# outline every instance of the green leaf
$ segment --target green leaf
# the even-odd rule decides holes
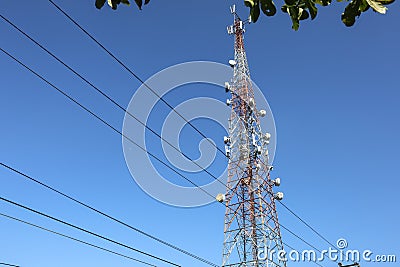
[[[284,1],[287,6],[291,6],[295,5],[297,1],[295,0],[284,0]]]
[[[361,1],[359,0],[352,0],[347,6],[342,14],[341,18],[343,23],[348,27],[349,27],[353,26],[356,20],[356,17],[359,17],[361,13],[360,9]]]
[[[130,6],[130,2],[127,0],[121,0],[121,3],[126,5]]]
[[[130,1],[128,0],[95,0],[95,4],[96,8],[101,9],[104,5],[107,2],[110,7],[115,11],[120,3],[130,6]],[[135,0],[136,5],[141,9],[143,4],[143,0]],[[145,0],[145,5],[149,3],[151,1],[149,0]]]
[[[291,18],[292,22],[292,30],[293,28],[296,32],[298,30],[300,25],[299,20],[300,15],[299,12],[299,8],[295,6],[289,6],[288,8],[288,12]]]
[[[384,5],[388,5],[391,4],[395,2],[395,0],[375,0],[375,1],[380,3]]]
[[[142,9],[142,4],[143,4],[142,0],[135,0],[136,5],[137,5],[140,10]]]
[[[312,20],[316,18],[318,9],[317,8],[314,1],[312,0],[305,0],[306,5],[310,13],[311,17]]]
[[[106,1],[107,0],[96,0],[95,3],[95,5],[97,9],[101,9],[104,5]]]
[[[315,0],[315,3],[323,6],[328,6],[331,2],[331,0]],[[339,2],[344,0],[337,0]]]
[[[114,10],[116,10],[118,5],[120,1],[118,3],[118,0],[107,0],[109,6]]]
[[[270,16],[274,16],[276,13],[276,8],[274,3],[273,0],[260,0],[261,8],[261,9],[265,15]]]
[[[368,10],[370,6],[369,5],[367,1],[366,0],[362,0],[362,1],[359,8],[361,12],[364,12]]]
[[[246,6],[251,8],[254,7],[255,3],[254,0],[244,0],[245,7]]]
[[[366,0],[367,4],[373,8],[373,10],[381,14],[385,14],[387,10],[387,8],[381,3],[377,1],[373,0]]]
[[[305,20],[309,18],[309,12],[308,14],[307,10],[303,10],[301,15],[299,19],[301,20]]]
[[[251,22],[255,23],[258,19],[260,14],[260,10],[259,1],[256,1],[254,4],[254,6],[250,8],[250,16]]]

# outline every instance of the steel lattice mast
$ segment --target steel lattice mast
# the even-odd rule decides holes
[[[233,5],[230,12],[234,15],[234,24],[228,27],[228,33],[235,36],[235,43],[234,47],[235,58],[229,62],[234,68],[234,75],[230,83],[226,83],[226,89],[231,92],[231,98],[226,103],[232,107],[231,115],[229,121],[229,137],[225,137],[226,151],[229,160],[227,190],[225,196],[226,209],[225,218],[223,255],[222,267],[235,266],[251,266],[257,267],[266,266],[271,267],[280,266],[285,267],[286,263],[275,255],[271,256],[273,250],[276,254],[283,249],[278,219],[275,204],[275,198],[282,198],[282,193],[273,194],[273,185],[279,185],[279,179],[271,180],[270,175],[272,168],[268,163],[268,146],[271,135],[269,133],[263,134],[260,125],[259,116],[265,116],[265,110],[257,111],[250,74],[243,42],[244,23],[237,15]]]

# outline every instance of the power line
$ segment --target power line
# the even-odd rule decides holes
[[[123,257],[130,260],[144,264],[150,266],[156,267],[158,266],[137,259],[117,252],[104,248],[76,238],[57,232],[38,225],[19,219],[2,213],[0,213],[0,216],[2,216],[9,219],[37,228],[48,232],[68,239],[84,244],[115,255]],[[8,265],[11,266],[15,266],[13,265]]]
[[[295,251],[299,251],[297,250],[291,246],[286,243],[282,241],[283,244],[291,249]],[[321,267],[324,267],[322,265],[315,261],[312,261],[313,263]]]
[[[326,238],[316,230],[309,224],[305,221],[298,215],[286,205],[283,202],[279,201],[278,201],[282,206],[298,219],[310,229],[322,239],[330,245],[338,250],[340,250]]]
[[[300,240],[304,243],[321,253],[323,252],[317,248],[298,235],[286,227],[281,224],[280,225],[281,227],[287,231]]]
[[[69,196],[64,193],[45,184],[30,176],[7,165],[1,162],[0,164],[4,167],[32,181],[42,186],[79,204],[114,221],[127,227],[140,233],[157,241],[175,249],[185,254],[204,262],[212,266],[218,267],[218,265],[214,264],[203,259],[197,256],[183,250],[160,239],[144,232],[141,230],[131,226],[119,220],[84,203],[74,198]],[[280,224],[281,227],[287,231],[307,245],[319,252],[322,253],[320,250],[295,233],[286,227],[284,225]],[[283,242],[286,245],[292,249],[294,248]]]
[[[218,182],[222,185],[226,187],[226,185],[222,182],[214,175],[195,161],[185,153],[165,139],[159,134],[150,127],[140,120],[130,112],[108,95],[105,93],[91,82],[80,74],[75,70],[41,44],[28,34],[4,16],[0,14],[0,18],[1,18],[11,26],[31,41],[56,60],[91,87],[116,106],[138,122],[147,129],[149,130],[159,138],[164,141],[175,150],[187,158],[194,164],[209,175]],[[111,52],[110,52],[104,47],[105,50],[113,56]],[[146,85],[141,79],[140,81],[145,85]],[[121,62],[126,69],[127,67]],[[57,7],[57,4],[52,3]],[[265,162],[260,162],[265,165]],[[99,42],[98,45],[102,46]],[[213,146],[216,145],[212,142]],[[61,12],[65,12],[63,11],[60,9]],[[161,98],[156,94],[157,97]],[[77,24],[78,28],[80,26]],[[82,28],[83,32],[85,30]],[[204,139],[206,137],[203,135]],[[170,106],[172,109],[174,108]],[[225,152],[224,155],[226,157]],[[114,59],[118,60],[117,58]],[[148,89],[152,90],[151,88]],[[211,197],[214,198],[214,196]]]
[[[154,255],[135,248],[117,241],[111,239],[96,233],[90,231],[62,220],[41,212],[23,205],[2,197],[0,197],[0,200],[21,208],[32,212],[47,218],[68,226],[91,235],[107,241],[139,253],[158,260],[169,264],[174,266],[181,267],[181,266],[177,264],[159,257]]]
[[[4,16],[0,14],[0,18],[1,18],[7,23],[31,41],[56,60],[91,87],[116,106],[138,122],[143,126],[149,130],[159,138],[165,142],[179,153],[186,157],[191,162],[204,171],[209,175],[215,180],[225,187],[227,186],[222,182],[214,175],[207,170],[207,169],[203,167],[178,148],[165,139],[159,134],[150,127],[144,123],[135,116],[121,105],[88,80],[67,64],[53,53],[20,28]],[[201,189],[201,188],[190,181],[189,182],[193,185]],[[260,162],[265,165],[265,162]],[[187,181],[189,179],[183,178]],[[214,196],[210,196],[213,198],[214,200]]]
[[[157,94],[157,92],[148,85],[147,85],[143,79],[142,79],[124,63],[119,59],[108,49],[101,43],[91,34],[85,29],[74,19],[58,5],[54,1],[50,0],[48,1],[67,18],[75,25],[93,41],[99,46],[120,65],[148,89],[155,95],[163,102],[173,111],[179,116],[195,130],[204,138],[205,138],[214,146],[225,156],[227,155],[206,137],[200,130],[192,124],[161,96]],[[325,241],[329,244],[336,248],[337,247],[330,242],[313,228],[303,220],[290,210],[282,203],[278,201],[294,215],[299,219],[315,233]],[[220,182],[215,176],[210,173],[200,166],[197,166],[204,170],[214,178]],[[184,155],[179,149],[178,151]],[[187,157],[193,162],[189,157]],[[176,147],[173,148],[177,149]]]
[[[226,187],[227,186],[218,179],[218,178],[196,162],[178,148],[165,139],[159,134],[150,127],[144,123],[108,95],[101,90],[71,67],[53,53],[20,28],[4,16],[0,14],[0,18],[1,18],[7,23],[31,41],[56,60],[86,83],[108,100],[115,105],[120,109],[133,118],[143,126],[149,130],[159,138],[164,141],[173,148],[179,153],[180,153],[187,158],[194,164],[209,175],[215,180],[221,184]],[[265,162],[260,162],[263,163],[265,166]],[[63,11],[60,9],[61,13]],[[99,43],[100,47],[102,45]],[[108,51],[105,47],[106,51]],[[85,31],[84,29],[81,30]]]
[[[1,51],[26,69],[46,83],[73,102],[74,103],[94,117],[99,120],[108,127],[136,146],[162,164],[180,176],[193,185],[197,187],[205,193],[214,199],[214,196],[209,193],[202,188],[198,185],[164,162],[159,158],[144,148],[110,124],[80,103],[72,97],[59,88],[29,67],[22,62],[0,47],[0,51]]]
[[[164,141],[199,167],[216,180],[222,183],[218,178],[209,172],[188,156],[186,155],[176,147],[166,140],[156,132],[141,121],[110,97],[73,69],[36,41],[10,21],[0,14],[0,17],[7,22],[25,36],[45,51],[80,78],[101,94],[118,107],[156,135],[162,140]],[[225,153],[214,144],[200,131],[194,126],[178,112],[167,102],[150,87],[137,75],[111,52],[98,41],[87,31],[82,27],[70,16],[51,0],[49,0],[54,6],[72,22],[88,36],[114,59],[124,68],[154,94],[172,110],[194,129],[203,137],[207,139],[210,143],[226,156]],[[335,246],[308,224],[281,202],[280,203],[288,210],[320,237],[329,244],[336,248]],[[282,225],[283,228],[308,245],[319,251],[313,246],[287,228]],[[199,186],[190,181],[189,182],[201,189]],[[91,113],[103,122],[103,120]],[[146,151],[150,155],[154,157],[150,152]],[[205,192],[213,198],[215,198],[207,192]],[[28,70],[33,71],[29,67]],[[110,126],[115,130],[117,129]]]
[[[106,52],[110,56],[116,61],[127,71],[142,84],[149,90],[165,104],[180,117],[188,124],[197,132],[226,157],[227,156],[223,150],[222,150],[212,142],[196,127],[181,114],[161,96],[153,89],[148,85],[133,71],[102,44],[91,34],[86,30],[75,20],[59,6],[51,0],[48,1],[74,24],[92,40]]]
[[[81,104],[76,100],[70,96],[39,74],[20,61],[2,48],[0,48],[0,52],[1,51],[15,61],[28,70],[43,81],[52,87],[76,104],[86,111],[99,120],[104,124],[138,147],[142,150],[147,153],[162,164],[167,167],[186,180],[193,185],[197,187],[213,199],[214,199],[214,196],[193,182],[185,176],[180,173],[171,167],[156,156],[149,152],[144,148],[139,145],[134,141],[130,138],[125,135],[107,122],[93,112]],[[298,235],[294,235],[298,238],[304,242]],[[306,244],[310,244],[307,241]],[[280,225],[284,227],[281,223]]]
[[[0,265],[8,266],[15,267],[20,267],[20,266],[6,263],[0,263]]]
[[[91,82],[71,67],[66,63],[45,47],[24,31],[4,16],[0,14],[0,18],[1,18],[7,23],[35,44],[61,64],[69,70],[76,76],[78,77],[87,84],[113,104],[123,111],[159,138],[165,142],[175,150],[187,158],[191,162],[209,175],[215,180],[219,181],[220,183],[224,185],[218,178],[203,167],[182,151],[167,140],[165,139],[158,133],[135,116],[116,101],[111,97],[105,93]]]
[[[122,221],[95,208],[76,199],[38,180],[28,175],[5,164],[0,162],[0,165],[18,174],[23,177],[40,185],[68,199],[99,214],[107,218],[141,234],[156,241],[176,250],[184,254],[211,266],[217,267],[219,266],[215,264],[200,257],[182,249],[163,240],[145,232]]]
[[[99,93],[109,101],[127,114],[138,122],[143,126],[150,131],[159,138],[164,141],[176,151],[181,154],[185,157],[191,162],[205,172],[222,185],[226,187],[226,185],[222,182],[214,175],[195,161],[189,156],[160,135],[157,132],[140,120],[111,97],[105,93],[91,82],[83,76],[45,47],[24,31],[4,16],[0,14],[0,18],[1,18],[7,23],[35,44],[74,74]],[[266,165],[265,162],[261,161],[262,165]],[[207,137],[203,135],[204,139]],[[215,144],[211,142],[214,147]],[[224,156],[227,157],[225,154],[224,152]],[[235,164],[239,167],[241,166]]]

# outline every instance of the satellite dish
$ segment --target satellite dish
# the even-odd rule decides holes
[[[255,103],[254,98],[250,98],[249,101],[249,105],[251,108],[254,107]]]
[[[264,110],[260,110],[259,113],[260,118],[261,117],[265,117],[266,115],[266,111]]]
[[[220,193],[216,196],[216,200],[221,203],[225,201],[226,199],[225,194]]]
[[[231,59],[230,61],[229,59],[229,64],[232,68],[233,67],[236,65],[236,61]]]
[[[277,179],[273,180],[274,185],[276,186],[280,186],[281,182],[280,178],[275,178]]]
[[[225,82],[224,86],[225,84],[225,90],[227,93],[230,89],[230,85],[229,82]]]
[[[282,200],[284,196],[285,195],[281,192],[277,192],[274,196],[275,199],[278,200]]]
[[[224,142],[225,144],[230,143],[230,137],[224,136]]]

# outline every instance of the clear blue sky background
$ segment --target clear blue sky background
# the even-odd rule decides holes
[[[298,32],[291,31],[289,17],[279,12],[275,18],[261,17],[258,23],[247,28],[246,47],[253,80],[260,86],[267,97],[275,116],[278,138],[274,175],[281,177],[286,204],[322,233],[334,244],[339,237],[346,238],[351,249],[369,249],[378,254],[395,254],[400,258],[398,225],[400,220],[398,211],[399,165],[399,97],[400,41],[399,34],[400,10],[398,2],[391,6],[386,17],[369,11],[361,16],[354,28],[346,28],[339,19],[345,4],[334,2],[331,7],[321,8],[315,22],[304,21]],[[0,155],[2,161],[133,225],[218,264],[221,260],[224,208],[216,203],[205,207],[188,209],[171,207],[154,200],[143,192],[132,180],[124,160],[120,137],[5,56],[0,54],[0,108],[1,124]],[[57,1],[62,7],[144,79],[168,66],[192,60],[206,60],[224,63],[233,56],[233,38],[226,34],[226,26],[233,21],[228,9],[232,1],[153,1],[140,12],[134,7],[120,7],[117,13],[108,8],[98,11],[91,1]],[[3,1],[0,8],[2,13],[126,107],[140,84],[79,31],[46,1]],[[58,266],[137,266],[126,260],[0,217],[0,261],[33,267]],[[0,195],[32,207],[186,266],[206,266],[85,210],[4,169],[0,169]],[[7,25],[0,22],[0,46],[19,58],[109,121],[118,129],[122,129],[123,114],[68,71]],[[1,202],[0,211],[149,261],[156,262],[33,215]],[[279,205],[280,222],[319,248],[324,249],[330,247]],[[188,131],[181,143],[193,156],[198,152],[195,134]],[[283,230],[283,241],[299,249],[307,249],[305,245]],[[224,100],[225,94],[205,90],[205,94]],[[399,264],[368,263],[368,266],[395,266]],[[213,136],[222,148],[222,132]],[[239,1],[239,12],[245,16],[247,12]],[[291,264],[290,266],[315,266],[308,264]],[[211,134],[210,128],[202,127],[205,132]],[[182,99],[193,92],[188,89]],[[324,266],[335,266],[335,263],[327,262]]]

